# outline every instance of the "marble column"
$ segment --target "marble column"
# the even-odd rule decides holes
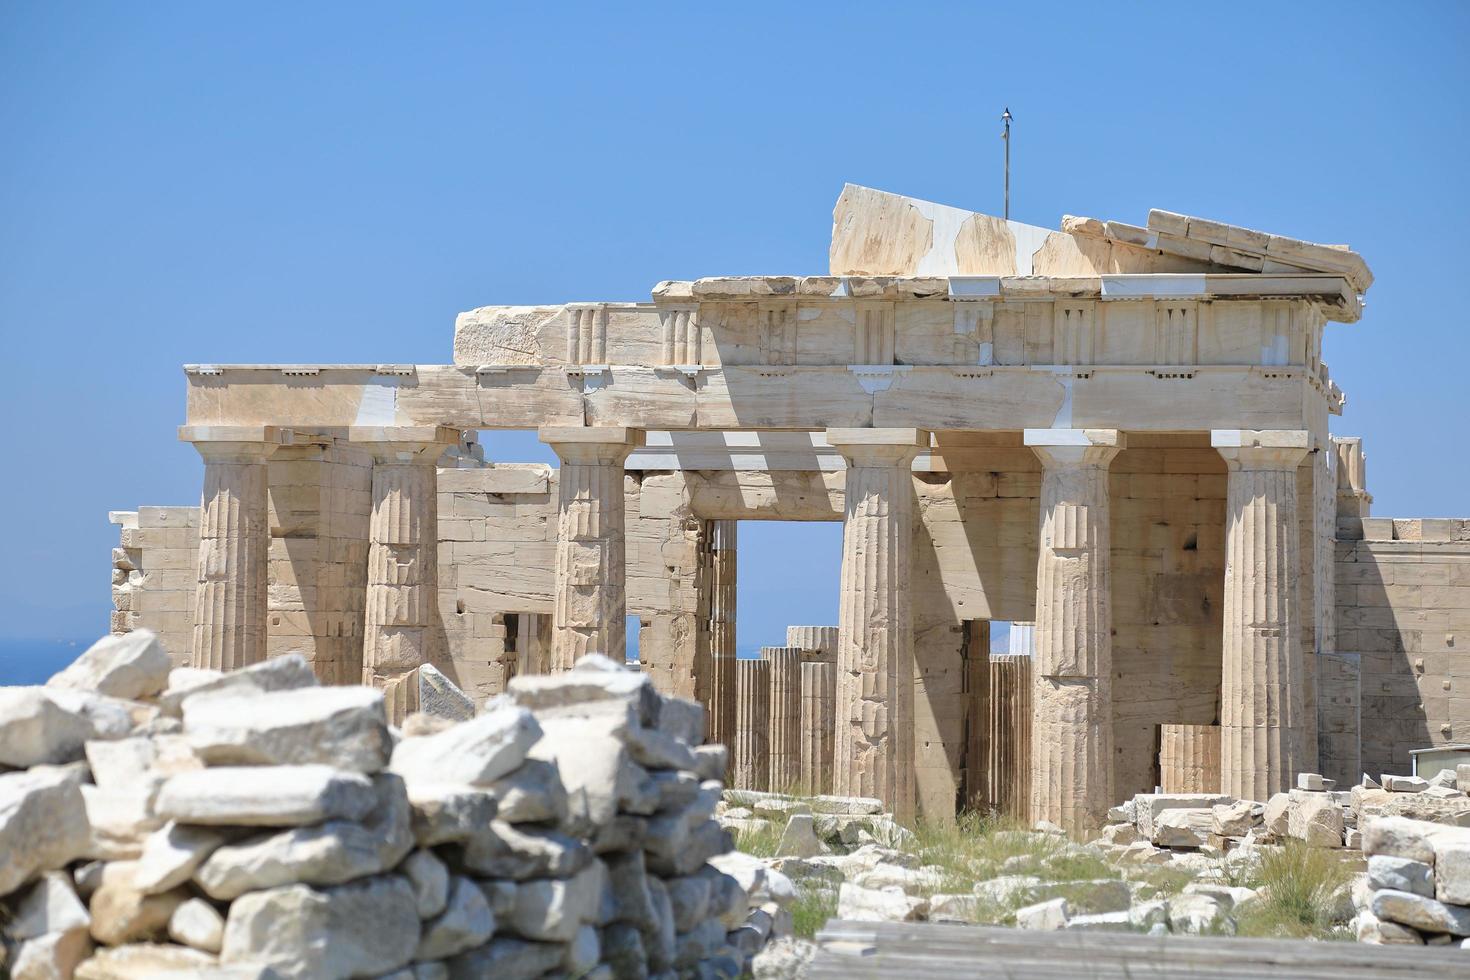
[[[431,662],[436,654],[438,603],[437,462],[445,450],[457,442],[457,431],[431,427],[353,427],[348,438],[373,454],[372,505],[369,527],[368,568],[361,683],[383,689],[389,721],[396,724],[418,708],[417,667]]]
[[[735,788],[764,791],[769,789],[770,663],[764,659],[738,661],[736,672],[736,697],[737,715],[732,766]]]
[[[181,440],[192,442],[204,461],[205,470],[200,515],[195,617],[189,663],[192,667],[222,670],[237,669],[266,660],[270,541],[267,458],[278,445],[291,443],[292,432],[274,427],[183,426],[179,434]]]
[[[1291,787],[1303,754],[1304,714],[1299,586],[1300,558],[1297,492],[1298,469],[1310,445],[1310,433],[1303,431],[1214,430],[1211,442],[1224,458],[1228,467],[1220,755],[1222,792],[1241,798],[1263,801]]]
[[[709,603],[710,689],[708,712],[710,730],[709,742],[733,746],[736,712],[735,689],[736,663],[736,618],[737,522],[733,520],[713,520],[706,522],[710,539]]]
[[[900,820],[911,820],[915,810],[913,761],[914,671],[909,585],[914,499],[911,465],[919,450],[929,445],[929,432],[915,429],[828,429],[826,440],[846,458],[845,515],[839,608],[836,727],[834,750],[834,792],[840,795],[880,798]]]
[[[805,792],[816,794],[831,793],[833,774],[833,750],[836,686],[836,662],[824,661],[805,661],[801,663],[800,754],[800,780]]]
[[[620,663],[626,659],[626,581],[624,497],[624,461],[641,436],[640,431],[618,427],[542,427],[540,439],[550,445],[561,460],[558,484],[559,506],[551,671],[568,670],[583,654],[600,653]]]
[[[769,746],[770,786],[776,792],[800,792],[801,770],[801,680],[802,650],[790,647],[763,647],[760,656],[770,664],[770,703]]]
[[[1072,429],[1026,429],[1023,440],[1042,462],[1032,701],[1031,819],[1051,821],[1071,833],[1085,833],[1101,827],[1108,809],[1114,805],[1111,670],[1109,464],[1126,443],[1118,430]]]

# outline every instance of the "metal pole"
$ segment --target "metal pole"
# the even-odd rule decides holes
[[[1002,119],[1004,123],[1003,139],[1005,144],[1004,206],[1003,216],[1007,221],[1009,217],[1010,156],[1010,125],[1013,118],[1007,106],[1003,112]]]

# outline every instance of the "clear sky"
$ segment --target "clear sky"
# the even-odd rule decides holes
[[[1329,326],[1324,355],[1350,402],[1334,431],[1365,436],[1378,515],[1470,517],[1470,456],[1465,433],[1465,237],[1470,226],[1470,4],[1131,4],[311,4],[6,2],[0,8],[0,329],[4,356],[0,639],[89,638],[107,629],[110,509],[197,501],[202,469],[193,448],[177,443],[186,362],[449,362],[454,313],[482,304],[645,299],[656,280],[721,274],[824,273],[832,205],[846,180],[994,213],[1001,207],[1000,109],[1015,113],[1013,218],[1054,228],[1064,212],[1141,223],[1155,206],[1360,250],[1378,275],[1361,324]],[[835,621],[837,525],[744,530],[741,645],[779,642],[785,622]],[[491,454],[524,459],[537,448],[506,438]]]

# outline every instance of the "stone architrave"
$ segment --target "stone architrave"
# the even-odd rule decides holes
[[[1026,429],[1023,439],[1043,463],[1034,641],[1031,818],[1052,821],[1070,832],[1087,832],[1100,826],[1113,803],[1111,663],[1109,465],[1126,443],[1120,431],[1092,429]]]
[[[761,652],[762,658],[770,663],[770,711],[768,756],[770,770],[769,785],[776,792],[791,792],[798,789],[801,779],[801,672],[803,651],[792,647],[764,647]]]
[[[193,443],[204,461],[205,471],[200,513],[197,587],[190,667],[233,670],[266,660],[270,544],[268,455],[278,446],[292,442],[292,431],[271,426],[182,426],[179,431],[179,439]]]
[[[827,442],[846,459],[845,517],[839,607],[834,789],[838,795],[880,798],[901,821],[914,815],[913,717],[914,679],[912,620],[909,587],[914,499],[911,465],[918,452],[929,445],[930,435],[923,429],[827,429]]]
[[[707,523],[709,538],[709,576],[708,580],[710,652],[709,742],[731,746],[734,740],[736,711],[735,691],[736,641],[737,522],[733,520],[712,520]]]
[[[1214,430],[1211,442],[1227,463],[1226,563],[1221,700],[1221,791],[1238,798],[1262,801],[1289,789],[1303,758],[1305,725],[1299,595],[1299,543],[1297,471],[1312,442],[1308,431]]]
[[[769,789],[770,668],[770,663],[762,659],[750,660],[742,659],[737,662],[736,677],[736,696],[737,716],[733,757],[734,788],[763,791]]]
[[[352,427],[348,438],[370,450],[374,458],[365,613],[362,683],[383,689],[389,721],[396,724],[418,708],[417,667],[430,662],[435,654],[438,593],[437,464],[439,457],[459,440],[457,431],[442,427]]]
[[[539,438],[552,447],[560,459],[558,527],[551,671],[568,670],[582,655],[599,652],[617,662],[625,661],[626,577],[624,495],[624,460],[641,439],[639,430],[617,427],[541,427]]]

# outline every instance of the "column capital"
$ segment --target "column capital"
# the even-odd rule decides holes
[[[1211,430],[1211,444],[1226,461],[1228,468],[1254,470],[1295,469],[1313,446],[1313,435],[1305,430],[1229,430]]]
[[[590,426],[543,426],[538,429],[538,439],[552,447],[563,462],[582,463],[621,463],[631,450],[643,444],[644,430],[624,427]]]
[[[849,465],[908,465],[921,450],[929,448],[931,439],[929,430],[912,428],[828,428],[825,432],[827,443],[845,457]]]
[[[459,443],[460,431],[448,426],[428,425],[423,426],[352,426],[347,429],[347,442],[372,452],[375,463],[387,465],[400,464],[435,463],[446,449]]]
[[[1126,436],[1117,429],[1029,428],[1023,431],[1023,443],[1034,452],[1047,468],[1070,466],[1107,466],[1120,451],[1126,447]]]
[[[279,446],[294,444],[294,435],[292,429],[273,426],[201,426],[185,425],[178,428],[178,440],[192,443],[206,461],[232,462],[247,462],[262,461]]]

